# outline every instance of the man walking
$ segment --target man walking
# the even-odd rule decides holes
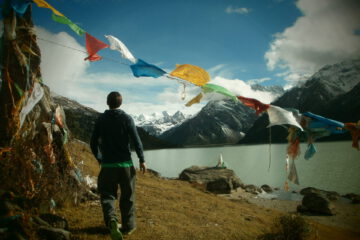
[[[101,198],[101,204],[105,223],[110,230],[112,239],[117,240],[123,239],[122,234],[129,234],[134,231],[136,227],[135,218],[135,178],[136,172],[132,161],[130,147],[130,139],[134,144],[135,150],[139,159],[140,170],[145,174],[146,168],[143,152],[143,147],[133,120],[130,116],[118,108],[122,105],[122,97],[119,92],[111,92],[107,97],[107,104],[110,108],[98,117],[96,122],[91,139],[91,150],[101,165],[101,169],[98,178],[98,188]],[[118,225],[118,220],[115,209],[115,202],[117,198],[117,194],[118,186],[120,186],[121,194],[119,203],[120,205],[122,227],[120,232]]]

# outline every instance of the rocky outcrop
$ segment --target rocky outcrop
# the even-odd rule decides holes
[[[243,184],[239,178],[235,174],[233,170],[224,168],[193,166],[184,170],[183,170],[179,176],[179,179],[187,181],[204,185],[206,190],[213,193],[220,194],[229,194],[233,190],[237,189],[239,187],[243,186]]]
[[[304,196],[302,200],[302,204],[297,206],[297,211],[303,213],[319,215],[334,215],[334,207],[326,197],[321,194],[317,193],[309,193]]]
[[[332,201],[338,200],[340,198],[340,194],[334,191],[327,191],[311,187],[308,187],[301,190],[300,189],[300,194],[303,195],[307,195],[313,193],[320,194],[324,196],[328,199]]]

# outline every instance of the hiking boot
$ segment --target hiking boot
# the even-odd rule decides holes
[[[137,228],[127,229],[123,229],[122,227],[121,231],[123,235],[131,235],[136,229]]]
[[[118,224],[116,220],[111,220],[109,224],[109,228],[111,237],[112,240],[123,240],[123,238],[122,234],[119,229]]]

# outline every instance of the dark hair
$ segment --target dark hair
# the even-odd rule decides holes
[[[110,109],[115,109],[121,106],[122,102],[122,97],[120,93],[115,91],[110,93],[109,93],[107,97],[107,105],[108,105]]]

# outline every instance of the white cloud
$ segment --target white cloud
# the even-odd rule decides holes
[[[355,34],[356,30],[360,29],[360,1],[356,0],[319,0],[315,1],[311,0],[299,0],[296,5],[300,9],[304,16],[298,18],[296,22],[290,27],[286,28],[283,32],[276,34],[274,39],[265,55],[268,68],[272,70],[277,69],[281,69],[289,73],[286,79],[290,85],[299,80],[296,76],[303,78],[312,74],[318,70],[324,65],[336,63],[349,58],[355,57],[360,55],[360,36]]]
[[[246,82],[249,84],[259,84],[270,80],[272,79],[268,77],[264,77],[264,78],[255,79],[251,79]]]
[[[219,85],[226,88],[227,89],[232,92],[237,96],[241,96],[250,98],[254,98],[264,103],[271,103],[274,99],[278,97],[277,95],[267,92],[254,90],[252,89],[250,84],[244,81],[237,79],[228,79],[221,77],[218,76],[213,79],[212,83]]]
[[[231,13],[240,14],[248,14],[251,10],[251,9],[243,7],[238,7],[228,6],[225,11],[228,14],[233,14]]]

